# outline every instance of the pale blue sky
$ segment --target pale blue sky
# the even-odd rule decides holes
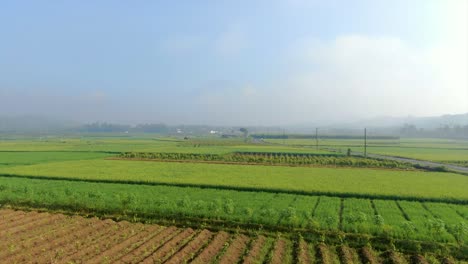
[[[315,120],[361,118],[377,115],[425,115],[468,112],[466,68],[467,3],[462,0],[396,0],[316,1],[295,0],[245,1],[7,1],[0,3],[0,113],[7,115],[38,114],[83,121],[196,123],[261,125],[307,123]],[[420,97],[412,103],[409,98]]]

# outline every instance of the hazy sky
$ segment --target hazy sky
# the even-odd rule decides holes
[[[320,120],[342,121],[378,116],[421,116],[468,112],[468,5],[466,0],[342,0],[176,1],[37,1],[7,0],[0,3],[0,115],[44,115],[80,121],[145,122],[236,125],[305,124]]]

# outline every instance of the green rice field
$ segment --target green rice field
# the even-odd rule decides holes
[[[10,167],[0,169],[0,174],[8,174],[30,176],[45,176],[49,177],[118,182],[155,183],[196,185],[266,190],[293,191],[308,193],[352,194],[376,197],[382,196],[389,197],[400,197],[416,199],[432,198],[463,201],[468,199],[468,177],[459,174],[449,173],[414,171],[400,171],[377,169],[334,168],[312,168],[253,165],[247,166],[219,164],[209,164],[166,162],[136,161],[93,159],[89,160],[69,161],[23,166]]]

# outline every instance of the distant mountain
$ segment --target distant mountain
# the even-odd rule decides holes
[[[463,114],[447,115],[428,117],[378,117],[343,123],[337,123],[333,124],[322,122],[318,122],[314,124],[276,127],[275,126],[265,127],[248,127],[250,133],[282,134],[287,133],[315,134],[315,129],[319,127],[320,133],[344,135],[362,134],[362,129],[367,128],[371,129],[372,133],[387,135],[396,135],[400,133],[402,128],[410,126],[411,129],[436,130],[448,126],[456,130],[458,126],[463,127],[468,126],[468,113]],[[163,124],[143,124],[132,126],[124,124],[98,123],[82,123],[39,116],[20,116],[12,117],[0,116],[0,133],[8,133],[12,134],[21,133],[37,133],[41,134],[64,133],[97,132],[120,132],[125,131],[151,133],[176,133],[175,131],[191,134],[205,134],[215,131],[226,133],[230,131],[238,131],[240,127],[218,126],[189,126],[185,125],[173,126],[167,126]],[[459,134],[466,132],[456,132]]]
[[[369,127],[369,128],[400,127],[406,124],[410,124],[415,126],[418,128],[428,129],[432,129],[439,128],[445,126],[464,126],[468,125],[468,113],[463,114],[447,115],[428,117],[415,117],[411,116],[405,117],[377,117],[370,119],[361,120],[359,121],[346,124],[341,124],[341,126],[352,128],[356,128]]]

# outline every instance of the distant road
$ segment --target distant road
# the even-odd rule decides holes
[[[442,166],[454,171],[465,173],[468,173],[468,168],[460,166],[442,163],[433,162],[429,161],[419,160],[407,158],[397,157],[384,155],[374,154],[368,153],[367,155],[368,157],[384,159],[392,160],[411,163],[412,164],[418,164],[422,166],[433,167],[438,167]],[[365,154],[361,152],[352,152],[353,155],[362,156]]]
[[[440,163],[428,161],[414,159],[408,158],[399,157],[384,155],[368,153],[367,156],[369,157],[383,159],[398,161],[403,162],[407,162],[413,164],[418,164],[422,166],[435,168],[436,167],[440,167],[442,166],[449,169],[450,170],[463,173],[468,173],[468,167],[464,167],[450,164]],[[353,151],[350,155],[357,156],[364,156],[364,152],[359,152]],[[327,148],[324,150],[337,151],[338,149],[331,148]],[[262,139],[261,142],[265,143]],[[281,145],[283,144],[278,144]]]

